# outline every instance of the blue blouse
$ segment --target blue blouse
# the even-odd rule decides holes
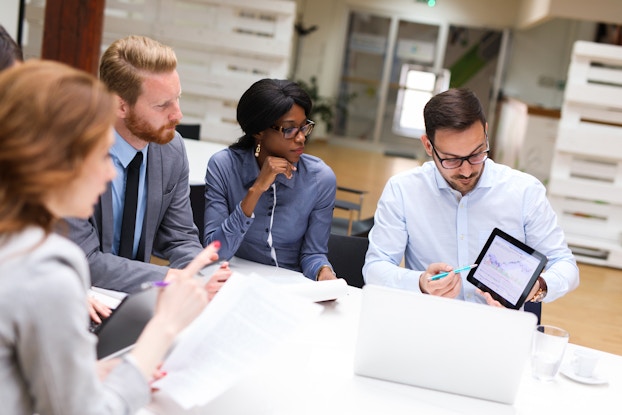
[[[206,171],[204,241],[206,245],[215,240],[222,242],[219,255],[222,260],[235,256],[264,264],[272,265],[302,272],[306,277],[314,280],[321,266],[330,265],[326,256],[336,192],[336,178],[331,168],[317,157],[303,154],[296,165],[297,169],[290,180],[280,173],[271,187],[261,195],[252,216],[248,218],[241,209],[241,202],[258,176],[260,171],[251,149],[236,149],[226,148],[211,157]]]

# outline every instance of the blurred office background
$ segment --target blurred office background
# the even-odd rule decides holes
[[[184,123],[200,125],[200,140],[230,144],[241,134],[234,117],[238,97],[256,80],[267,77],[302,80],[312,92],[319,111],[312,117],[319,123],[307,151],[322,156],[335,171],[340,185],[362,189],[366,194],[361,210],[363,218],[371,215],[387,177],[427,160],[419,140],[421,129],[420,106],[429,96],[447,87],[468,87],[477,93],[487,112],[493,159],[531,173],[551,189],[560,215],[569,217],[562,225],[573,240],[580,261],[597,267],[582,266],[583,282],[579,292],[546,307],[544,313],[567,327],[574,320],[582,342],[605,336],[605,344],[592,346],[622,354],[622,312],[613,313],[605,328],[594,327],[597,314],[583,318],[573,310],[589,308],[598,313],[622,301],[622,206],[622,152],[615,147],[622,141],[622,120],[606,116],[599,121],[602,126],[577,126],[577,131],[587,131],[579,145],[591,154],[566,148],[574,157],[569,163],[582,165],[575,190],[592,188],[590,200],[580,200],[556,184],[550,173],[554,168],[565,174],[569,169],[557,148],[571,66],[576,41],[621,46],[622,2],[613,0],[386,0],[118,0],[80,2],[73,0],[3,0],[0,4],[0,21],[22,44],[26,58],[42,56],[48,15],[79,17],[63,9],[79,2],[87,18],[104,9],[100,53],[115,39],[131,34],[148,35],[176,48],[183,90],[182,105]],[[616,72],[622,63],[605,59],[590,65]],[[613,74],[604,84],[622,86],[622,76]],[[590,137],[608,138],[591,147]],[[610,105],[603,93],[604,102],[592,104],[602,107]],[[582,116],[573,106],[573,119]],[[608,234],[606,240],[599,238],[602,229]]]

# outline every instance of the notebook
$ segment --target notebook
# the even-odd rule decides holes
[[[104,320],[101,324],[92,330],[98,336],[97,351],[97,358],[101,359],[114,354],[119,351],[127,348],[135,343],[148,321],[152,318],[155,308],[156,301],[158,293],[158,289],[153,288],[127,295],[119,304],[109,317]]]
[[[536,317],[531,313],[427,295],[367,284],[363,289],[359,329],[355,355],[354,372],[359,375],[509,404],[514,402],[531,348],[532,336],[536,326]]]

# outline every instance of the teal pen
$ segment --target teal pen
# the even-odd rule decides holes
[[[462,272],[467,271],[478,266],[478,264],[471,264],[473,265],[464,266],[464,267],[453,270],[454,273],[458,273]],[[446,272],[440,273],[428,278],[429,281],[433,281],[446,277],[451,271],[450,272]]]

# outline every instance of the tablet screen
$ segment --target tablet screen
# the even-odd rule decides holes
[[[521,307],[547,262],[545,256],[497,228],[495,228],[480,253],[476,261],[478,266],[470,271],[467,280],[482,290],[490,293],[492,297],[506,307],[516,309]]]

